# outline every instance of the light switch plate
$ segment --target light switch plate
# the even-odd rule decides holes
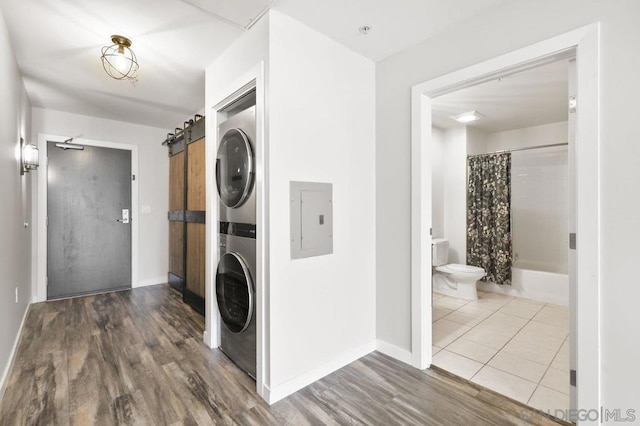
[[[290,184],[290,220],[291,258],[296,259],[329,254],[333,253],[333,213],[332,184],[328,183],[304,182],[292,182]]]
[[[151,206],[149,205],[142,205],[141,208],[141,213],[144,214],[151,214]]]

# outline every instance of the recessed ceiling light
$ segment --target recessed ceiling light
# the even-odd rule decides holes
[[[359,30],[362,34],[366,35],[370,32],[371,28],[367,25],[364,25],[360,27]]]
[[[480,119],[485,118],[485,116],[477,111],[473,110],[475,111],[471,111],[452,116],[450,117],[457,121],[461,123],[467,123],[480,120]]]

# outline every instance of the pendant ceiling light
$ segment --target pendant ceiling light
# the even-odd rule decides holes
[[[104,69],[109,76],[118,80],[135,80],[137,71],[139,67],[136,56],[130,47],[132,43],[128,38],[118,35],[112,35],[111,39],[114,44],[110,46],[106,46],[102,48],[102,54],[101,58]]]

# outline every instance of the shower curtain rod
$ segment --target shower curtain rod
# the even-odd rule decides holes
[[[561,146],[565,146],[569,143],[557,143],[555,144],[551,144],[529,147],[518,148],[514,149],[500,150],[488,153],[477,154],[471,155],[467,155],[467,157],[473,157],[484,156],[503,153],[507,153],[521,151],[537,149],[554,147]]]

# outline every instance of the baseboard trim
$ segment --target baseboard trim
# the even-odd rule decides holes
[[[202,338],[204,343],[210,348],[212,347],[211,344],[209,335],[207,331],[206,330],[203,332],[203,336]]]
[[[342,354],[333,360],[320,365],[305,373],[293,379],[287,381],[273,388],[266,385],[263,388],[263,397],[267,403],[271,405],[324,377],[376,350],[376,341],[372,341]]]
[[[149,280],[141,281],[140,281],[135,285],[132,286],[132,288],[136,288],[149,286],[167,283],[167,279],[165,276]]]
[[[12,349],[7,365],[6,365],[1,378],[0,379],[0,401],[2,401],[6,388],[8,380],[8,375],[12,368],[15,363],[16,354],[17,350],[22,334],[27,316],[30,309],[31,304],[28,304],[23,315]]]
[[[200,296],[186,288],[184,288],[183,293],[183,302],[187,304],[199,313],[204,316],[205,314],[205,299],[201,296]]]
[[[405,349],[401,348],[397,346],[381,340],[376,340],[376,350],[379,352],[409,365],[412,365],[412,356],[411,352]]]
[[[185,287],[185,283],[183,278],[176,275],[170,272],[168,272],[167,277],[167,283],[172,287],[181,293],[183,293]]]

